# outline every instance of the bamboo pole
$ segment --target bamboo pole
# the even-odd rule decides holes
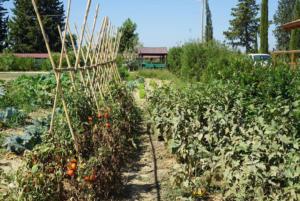
[[[68,112],[66,102],[65,103],[63,92],[61,88],[60,81],[59,82],[60,78],[59,75],[54,70],[56,77],[56,79],[58,87],[58,94],[60,94],[63,105],[63,106],[67,120],[68,125],[74,142],[74,146],[77,153],[79,153],[79,149],[76,137],[73,131],[70,118]],[[32,3],[40,26],[45,43],[48,53],[50,61],[52,65],[53,70],[57,69],[55,64],[52,56],[51,51],[48,40],[47,41],[47,36],[45,32],[41,18],[36,4],[35,0],[32,0]],[[69,4],[70,4],[70,0],[69,0]],[[52,119],[51,121],[53,121]],[[56,95],[57,97],[57,94]]]

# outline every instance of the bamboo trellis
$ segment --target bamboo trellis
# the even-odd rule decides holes
[[[70,132],[74,141],[75,149],[78,152],[77,138],[72,127],[72,120],[69,113],[65,97],[65,93],[72,93],[71,89],[78,87],[78,82],[84,89],[84,95],[88,95],[92,97],[98,111],[99,111],[99,102],[107,92],[110,81],[121,82],[120,76],[117,69],[116,60],[121,37],[121,32],[113,26],[112,26],[108,17],[105,17],[102,22],[99,32],[96,29],[99,16],[99,5],[97,6],[91,31],[89,29],[87,23],[91,6],[91,0],[87,0],[87,4],[83,24],[79,33],[78,27],[75,24],[76,35],[76,39],[71,31],[70,20],[71,4],[71,0],[68,0],[64,30],[62,33],[61,27],[58,27],[59,36],[62,46],[58,66],[54,61],[51,51],[50,42],[45,31],[41,16],[38,9],[37,0],[32,0],[32,2],[44,40],[56,80],[56,90],[50,126],[50,133],[53,132],[55,113],[59,101],[61,101]],[[72,51],[75,55],[76,60],[73,66],[70,60],[66,43],[67,34],[69,36],[72,46]],[[62,86],[62,73],[65,76],[69,76],[73,86],[66,90]],[[67,62],[67,66],[62,66],[64,57]]]

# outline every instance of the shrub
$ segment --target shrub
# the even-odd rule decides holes
[[[173,47],[175,48],[171,48],[168,53],[168,69],[174,73],[177,73],[175,74],[180,75],[181,67],[182,67],[181,62],[181,57],[183,49],[182,47]]]
[[[244,58],[244,56],[238,55],[240,54],[229,49],[225,46],[216,42],[202,43],[195,42],[185,43],[182,47],[171,48],[169,52],[168,59],[168,64],[170,70],[184,79],[189,80],[199,81],[205,79],[206,76],[213,76],[216,70],[227,68],[236,58]]]

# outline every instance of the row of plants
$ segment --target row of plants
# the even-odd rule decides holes
[[[188,200],[199,198],[205,199],[220,194],[224,200],[270,200],[287,201],[300,199],[300,170],[299,166],[300,160],[300,154],[299,150],[300,140],[299,134],[300,130],[300,95],[299,91],[300,73],[289,69],[284,66],[273,68],[253,67],[251,62],[241,57],[236,57],[230,60],[226,67],[208,66],[201,72],[203,81],[194,83],[183,89],[177,89],[171,86],[157,89],[149,99],[153,120],[157,129],[167,143],[169,148],[176,156],[178,164],[174,169],[173,182],[181,191],[181,195]]]
[[[52,73],[47,75],[27,76],[21,76],[14,80],[8,82],[3,85],[3,89],[5,92],[2,97],[0,94],[0,108],[12,107],[29,112],[33,111],[40,108],[46,109],[52,107],[54,98],[54,93],[56,82],[55,75]],[[64,76],[62,78],[62,85],[67,86],[71,84],[71,81]]]
[[[101,200],[117,196],[122,189],[122,185],[123,181],[121,168],[126,164],[132,153],[135,149],[138,130],[141,121],[140,112],[135,105],[132,97],[126,86],[112,84],[106,98],[99,103],[101,107],[100,111],[96,110],[96,106],[93,102],[91,97],[82,95],[86,91],[78,85],[77,89],[65,94],[74,133],[75,133],[75,139],[71,136],[64,112],[60,109],[63,105],[59,105],[55,118],[54,129],[52,133],[45,132],[41,137],[42,143],[38,145],[31,151],[25,153],[26,162],[18,171],[13,180],[9,177],[3,176],[2,182],[13,183],[11,190],[1,198],[7,200],[39,200],[43,201],[58,200]],[[64,85],[64,87],[69,87],[72,85]]]

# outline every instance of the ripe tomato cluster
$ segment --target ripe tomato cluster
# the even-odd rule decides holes
[[[68,164],[67,166],[67,170],[66,174],[71,177],[74,177],[75,175],[75,173],[77,169],[77,161],[76,159],[72,159]]]
[[[89,182],[95,182],[97,177],[96,174],[96,173],[94,170],[93,173],[89,176],[84,176],[84,181]]]
[[[100,121],[104,120],[105,124],[105,127],[108,129],[112,128],[111,127],[110,118],[110,114],[107,112],[106,111],[103,115],[100,111],[97,115],[96,119],[99,121]],[[95,119],[91,116],[88,117],[88,122],[89,124],[93,124]]]

